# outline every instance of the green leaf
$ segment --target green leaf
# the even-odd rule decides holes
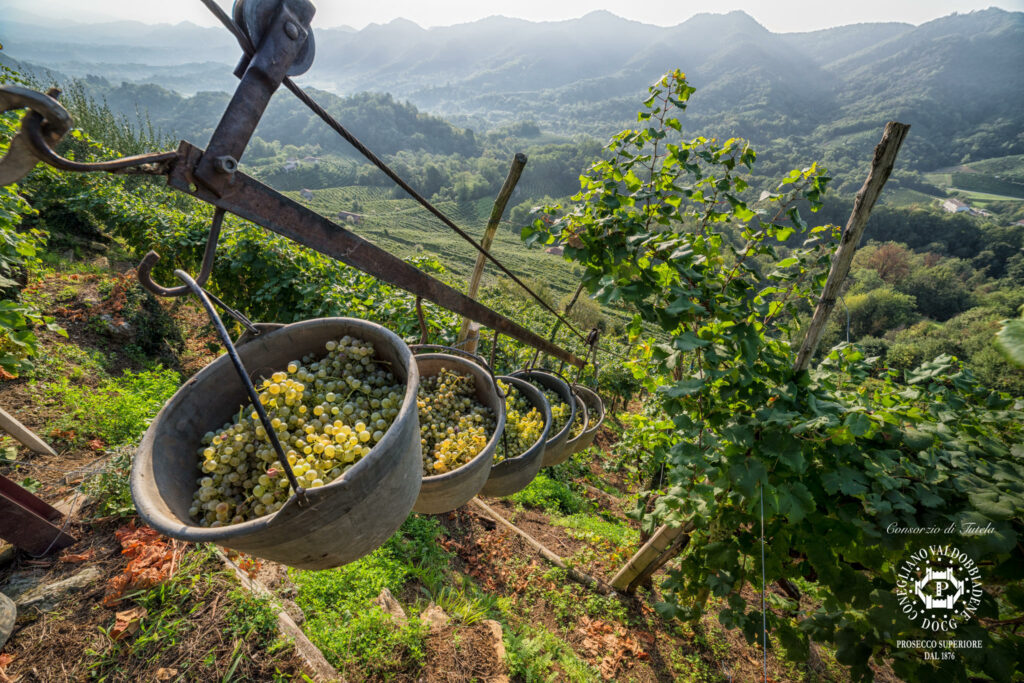
[[[1013,363],[1024,366],[1024,319],[1004,321],[1002,329],[997,333],[996,340],[999,347]]]
[[[1011,499],[1006,497],[1002,497],[998,491],[988,490],[981,491],[971,491],[968,495],[969,500],[976,508],[980,512],[986,516],[993,519],[1011,519],[1014,515],[1014,509]]]
[[[821,479],[826,491],[831,494],[837,492],[841,492],[847,495],[858,495],[867,491],[866,482],[864,475],[857,471],[847,467],[840,467],[835,470],[826,473],[822,475]]]
[[[866,414],[859,412],[848,413],[844,423],[853,435],[858,437],[863,436],[871,430],[873,424],[871,420]]]
[[[786,226],[781,226],[775,231],[775,236],[778,241],[783,242],[787,241],[791,235],[795,232],[794,228]]]
[[[705,386],[705,380],[698,378],[688,378],[673,383],[667,386],[659,387],[661,391],[671,398],[679,398],[690,395],[699,391]]]
[[[678,297],[670,304],[665,308],[666,312],[672,315],[680,315],[678,314],[694,311],[698,312],[704,310],[703,306],[694,302],[687,296],[683,295]]]
[[[686,332],[675,337],[672,342],[673,348],[685,352],[691,351],[697,348],[706,346],[711,343],[707,340],[702,339],[690,332]]]

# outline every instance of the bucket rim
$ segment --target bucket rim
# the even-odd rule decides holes
[[[579,392],[584,404],[587,404],[589,398],[591,404],[599,409],[597,415],[596,423],[592,425],[589,424],[582,434],[596,433],[602,424],[606,416],[606,410],[603,400],[598,392],[586,386],[576,384],[573,388]],[[588,405],[588,416],[590,409],[591,405]]]
[[[570,406],[570,414],[566,424],[560,431],[553,435],[549,435],[547,447],[563,446],[567,439],[576,414],[576,400],[565,400],[567,395],[571,399],[575,397],[569,384],[554,374],[541,369],[517,370],[511,376],[529,381],[530,377],[543,378],[556,384],[557,388],[545,386],[559,395],[562,400]]]
[[[208,542],[228,545],[232,540],[265,530],[287,511],[288,515],[299,515],[309,509],[315,509],[318,500],[348,487],[348,482],[371,467],[389,447],[398,446],[399,431],[391,428],[416,408],[416,394],[419,384],[419,373],[412,353],[407,344],[396,333],[380,324],[357,318],[335,316],[298,321],[260,335],[257,339],[268,340],[303,328],[333,324],[362,328],[383,336],[394,348],[398,356],[406,365],[406,388],[401,408],[381,440],[372,447],[370,453],[363,457],[337,478],[321,487],[307,489],[308,508],[299,506],[297,497],[294,493],[278,511],[249,520],[214,528],[201,526],[194,523],[185,524],[179,518],[167,515],[141,495],[144,474],[142,463],[153,460],[155,441],[161,426],[181,404],[193,386],[231,361],[225,353],[205,366],[182,384],[172,397],[166,402],[148,427],[136,451],[129,480],[133,501],[142,520],[156,530],[168,536],[195,542]],[[357,336],[350,333],[340,335]]]
[[[515,457],[507,458],[494,463],[493,467],[497,467],[503,463],[515,463],[534,455],[530,452],[539,445],[545,445],[551,428],[552,420],[549,404],[541,392],[529,382],[521,378],[507,375],[499,375],[496,379],[508,382],[520,389],[526,388],[526,392],[536,392],[536,396],[529,396],[532,404],[541,409],[544,424],[541,435],[525,450]],[[538,401],[533,399],[539,399],[539,406]]]
[[[574,400],[578,403],[577,407],[582,409],[583,429],[574,437],[570,436],[566,442],[566,446],[571,448],[577,445],[587,433],[589,426],[589,412],[586,403],[583,399],[577,392],[577,387],[570,385]]]
[[[483,376],[487,378],[489,384],[488,388],[496,397],[500,415],[496,416],[495,428],[493,433],[479,453],[470,460],[454,470],[438,475],[424,475],[422,479],[423,483],[435,485],[444,484],[449,480],[458,478],[469,468],[479,461],[483,457],[487,456],[493,461],[493,454],[497,448],[497,440],[504,431],[506,418],[505,402],[492,378],[495,377],[489,368],[483,367],[478,363],[456,355],[441,353],[413,354],[414,362],[421,360],[440,360],[451,361],[458,365],[476,368],[483,371]],[[480,378],[480,374],[473,374],[473,378]]]

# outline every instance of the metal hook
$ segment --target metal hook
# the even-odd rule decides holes
[[[42,139],[50,146],[56,145],[71,127],[72,120],[67,111],[57,101],[60,91],[54,88],[44,94],[19,86],[8,85],[0,87],[0,113],[16,109],[26,108],[30,110],[22,118],[22,128],[13,138],[6,154],[0,161],[0,186],[15,183],[29,173],[40,159],[24,127],[25,122],[33,118],[41,125]]]
[[[186,273],[180,270],[175,270],[175,276],[185,283],[184,288],[198,298],[218,333],[225,348],[248,395],[256,413],[294,491],[300,507],[309,506],[305,488],[298,482],[269,418],[259,399],[259,396],[251,380],[223,323],[202,287]]]
[[[490,357],[490,367],[495,367],[496,355],[499,340],[500,332],[495,328]]]
[[[140,263],[137,269],[137,278],[143,287],[157,296],[166,297],[177,297],[191,293],[191,289],[187,286],[180,286],[167,288],[156,283],[152,278],[151,273],[152,269],[161,258],[155,251],[149,251]],[[200,272],[196,282],[200,287],[204,286],[211,275],[215,258],[217,245],[225,213],[225,209],[217,208],[214,214],[204,254]]]

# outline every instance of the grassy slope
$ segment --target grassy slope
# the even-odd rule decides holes
[[[297,192],[285,192],[292,198],[329,217],[335,216],[339,210],[349,211],[354,198],[360,202],[365,220],[360,224],[346,226],[381,247],[402,257],[425,255],[435,255],[457,276],[468,280],[478,252],[411,199],[392,199],[387,191],[377,188],[355,187],[340,187],[316,190],[311,201],[304,201]],[[500,226],[491,250],[494,256],[504,263],[519,276],[543,281],[560,295],[572,292],[576,283],[571,267],[561,258],[538,249],[527,249],[505,220]],[[437,207],[476,239],[480,239],[491,208],[491,199],[481,199],[466,203],[440,202]],[[485,283],[494,281],[496,268],[490,267],[485,272]]]
[[[975,200],[983,206],[991,202],[1024,202],[1024,155],[1012,155],[970,162],[961,166],[939,169],[922,175],[927,181],[939,187],[960,193],[969,199]]]
[[[34,370],[20,378],[0,381],[0,403],[57,449],[57,457],[31,453],[5,435],[0,437],[0,473],[29,485],[50,504],[63,499],[81,501],[77,488],[91,498],[68,522],[68,532],[78,540],[65,551],[35,560],[20,552],[0,568],[0,590],[9,591],[8,578],[28,576],[51,584],[90,569],[96,576],[84,589],[67,594],[50,609],[21,608],[12,635],[3,652],[12,659],[0,663],[0,679],[30,681],[99,680],[301,680],[304,672],[291,644],[279,638],[275,608],[269,602],[246,593],[215,556],[213,547],[174,543],[173,575],[154,586],[129,587],[119,601],[105,599],[116,581],[130,573],[115,532],[140,523],[134,512],[127,479],[131,455],[149,420],[183,380],[216,356],[207,345],[212,337],[198,330],[204,319],[194,304],[184,301],[152,305],[127,271],[133,266],[111,250],[105,258],[88,252],[71,261],[52,253],[44,255],[46,266],[33,270],[23,296],[57,318],[69,336],[40,331],[41,350]],[[116,637],[117,613],[134,610],[135,630]],[[127,338],[103,317],[131,322],[133,332]]]
[[[308,633],[350,680],[473,680],[480,672],[472,668],[481,619],[492,618],[502,623],[507,667],[515,680],[652,680],[719,681],[725,671],[754,676],[759,654],[737,633],[723,629],[712,614],[695,626],[665,622],[650,609],[657,596],[645,593],[638,602],[600,596],[567,579],[565,573],[544,563],[522,542],[465,508],[449,515],[412,517],[388,544],[363,560],[332,571],[293,573]],[[147,352],[143,338],[121,339],[100,321],[109,314],[141,323],[136,284],[101,260],[69,262],[49,256],[50,266],[33,275],[27,296],[57,315],[71,339],[43,333],[44,355],[32,376],[3,384],[0,398],[27,406],[18,415],[41,434],[56,434],[66,468],[22,466],[11,474],[36,473],[46,499],[55,499],[63,471],[120,443],[129,453],[151,415],[179,382],[213,358],[208,331],[195,334],[204,321],[186,300],[160,305],[184,342],[158,352]],[[162,668],[209,681],[238,675],[253,680],[287,679],[302,674],[289,646],[277,640],[269,605],[244,597],[205,547],[185,550],[174,580],[135,594],[111,608],[99,606],[103,590],[89,592],[42,618],[21,621],[7,650],[17,655],[9,673],[54,672],[62,659],[71,677],[108,676],[115,680],[154,679]],[[500,512],[583,570],[608,578],[639,544],[636,523],[625,517],[638,485],[619,469],[611,432],[595,447],[540,477],[526,490],[505,501],[490,501]],[[126,455],[88,487],[99,503],[86,514],[105,523],[76,522],[72,530],[83,542],[71,551],[95,551],[103,581],[123,571],[125,560],[114,550],[113,530],[133,518],[127,487]],[[416,620],[399,629],[369,605],[384,585],[392,589],[412,618],[434,600],[453,619],[443,632],[431,633]],[[773,658],[770,664],[775,680],[845,680],[840,667],[823,651],[826,670],[820,675]],[[101,634],[113,626],[115,610],[146,607],[139,630],[118,643]],[[81,565],[55,562],[43,570],[60,579]],[[40,634],[56,629],[62,636],[60,649],[46,647]],[[35,457],[19,448],[16,457],[30,461]],[[113,268],[121,272],[131,265],[122,261]]]

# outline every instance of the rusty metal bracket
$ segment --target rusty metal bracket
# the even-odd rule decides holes
[[[237,170],[237,165],[271,97],[282,83],[294,89],[288,75],[301,72],[312,59],[313,46],[310,22],[316,10],[309,0],[236,0],[236,24],[211,0],[203,0],[238,38],[247,57],[240,82],[205,151],[183,141],[177,151],[85,164],[63,158],[51,149],[70,125],[70,119],[54,98],[25,89],[0,88],[0,106],[10,109],[28,105],[30,111],[7,159],[0,162],[0,185],[5,178],[19,179],[39,159],[64,170],[167,174],[169,186],[211,204],[217,208],[198,282],[203,283],[210,275],[220,222],[225,212],[230,212],[379,279],[540,350],[578,368],[587,362],[354,234]],[[148,289],[163,296],[181,296],[184,287],[165,288],[152,281],[151,270],[159,256],[150,251],[139,266],[139,278]],[[357,147],[374,158],[357,140],[350,139]],[[309,101],[315,112],[320,107]]]
[[[174,165],[167,179],[170,186],[371,275],[378,279],[415,294],[453,312],[472,319],[577,367],[584,365],[585,361],[482,304],[441,282],[399,258],[239,171],[235,172],[232,193],[220,196],[197,184],[192,170],[205,155],[202,149],[183,141],[179,148],[179,162]]]
[[[259,30],[263,31],[261,39],[232,98],[211,138],[210,145],[194,170],[194,179],[218,197],[235,191],[235,173],[240,159],[273,95],[287,76],[292,65],[299,56],[311,31],[310,23],[316,10],[309,0],[281,0],[268,27],[249,27],[250,36]],[[264,13],[260,13],[253,21],[263,19]]]
[[[141,285],[153,294],[163,297],[177,297],[192,293],[188,285],[167,288],[160,285],[152,279],[151,271],[161,257],[152,249],[144,257],[137,268],[137,277]],[[224,209],[216,208],[207,241],[199,276],[195,280],[200,287],[204,286],[212,273],[216,253],[216,249],[220,234],[225,213]]]

